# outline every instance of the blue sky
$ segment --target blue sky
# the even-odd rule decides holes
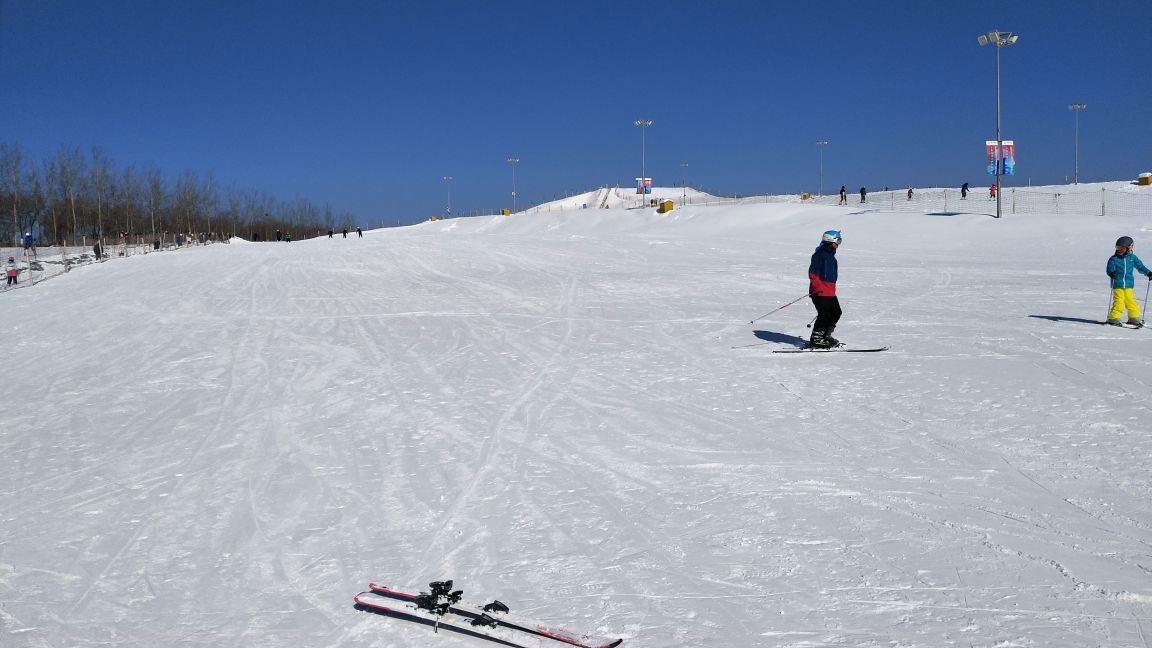
[[[1074,166],[1072,101],[1089,104],[1080,119],[1080,180],[1133,178],[1152,166],[1152,6],[1137,2],[658,2],[531,2],[518,0],[389,2],[220,2],[0,0],[0,137],[43,157],[63,145],[102,146],[119,165],[154,164],[173,177],[186,169],[287,199],[298,195],[373,222],[408,222],[444,212],[449,175],[454,212],[510,207],[509,155],[518,157],[519,206],[602,185],[631,185],[640,170],[640,133],[633,120],[647,116],[646,168],[658,185],[689,184],[724,193],[816,191],[819,181],[818,138],[830,141],[824,152],[824,190],[987,183],[983,147],[995,129],[995,61],[992,47],[978,47],[977,36],[994,28],[1016,32],[1021,40],[1002,51],[1003,136],[1017,142],[1017,175],[1005,185],[1064,183]]]

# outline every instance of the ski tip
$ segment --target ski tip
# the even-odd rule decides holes
[[[360,598],[366,595],[370,594],[370,592],[362,592],[353,597],[354,603],[358,605],[368,605]]]

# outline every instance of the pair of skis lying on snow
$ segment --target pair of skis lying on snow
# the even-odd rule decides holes
[[[398,591],[383,585],[371,583],[369,592],[362,592],[354,598],[356,609],[431,626],[437,631],[442,629],[514,648],[533,648],[550,645],[559,648],[561,644],[583,648],[614,648],[622,643],[622,639],[611,639],[546,627],[534,621],[510,615],[508,607],[497,600],[482,607],[461,602],[461,591],[452,591],[453,582],[449,580],[430,583],[431,593],[414,594]]]

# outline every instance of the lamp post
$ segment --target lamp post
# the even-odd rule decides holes
[[[510,157],[506,159],[512,169],[512,213],[516,213],[516,200],[517,196],[516,185],[516,164],[520,162],[520,159],[515,157]]]
[[[642,154],[641,158],[642,162],[641,181],[640,179],[641,186],[640,187],[642,195],[646,196],[645,185],[646,176],[645,163],[645,135],[646,129],[652,125],[653,121],[650,119],[638,119],[634,121],[634,125],[640,127],[642,135]],[[642,198],[642,204],[646,201]]]
[[[682,205],[686,203],[686,173],[688,166],[689,166],[687,162],[683,162],[678,165],[682,170]]]
[[[1000,84],[1000,49],[1005,46],[1013,44],[1017,41],[1018,35],[1008,32],[994,30],[978,37],[978,43],[982,46],[990,44],[995,45],[996,57],[996,132],[997,146],[995,164],[996,212],[996,218],[1001,218],[1001,203],[1000,178],[1002,174],[1003,160],[1003,140],[1001,134],[1001,121]]]
[[[451,193],[450,184],[453,178],[452,176],[444,176],[443,178],[446,183],[447,189],[447,216],[451,217],[452,210],[451,203]]]
[[[1078,131],[1079,113],[1088,106],[1084,103],[1074,103],[1068,105],[1068,109],[1074,112],[1075,116],[1075,152],[1074,175],[1074,184],[1078,184],[1078,168],[1079,146]]]
[[[820,153],[820,164],[819,169],[820,173],[819,178],[819,190],[818,195],[822,197],[823,175],[823,149],[828,143],[828,141],[822,139],[815,142]]]

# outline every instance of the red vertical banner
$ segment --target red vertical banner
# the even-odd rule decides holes
[[[1014,141],[1006,140],[1003,141],[1002,156],[1002,175],[1014,175],[1014,171],[1015,161],[1014,157],[1015,151]]]

